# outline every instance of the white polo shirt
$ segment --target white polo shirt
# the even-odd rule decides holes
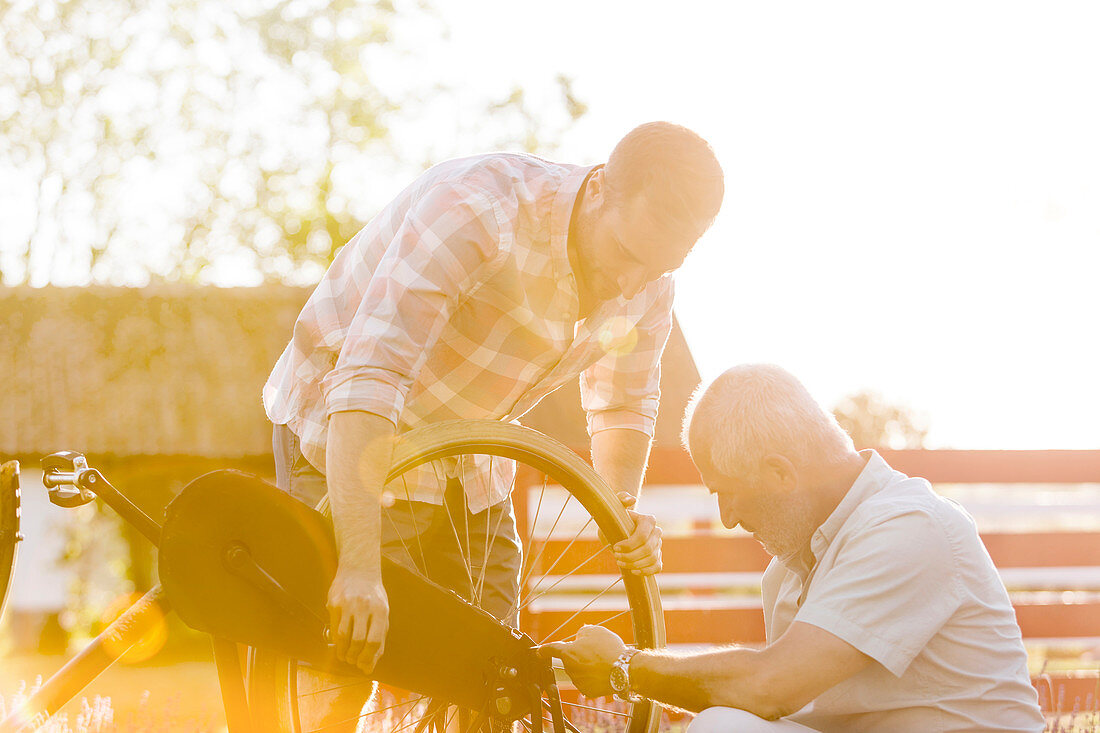
[[[821,731],[882,731],[931,733],[938,731],[1043,731],[1044,723],[1028,673],[1026,654],[1010,600],[970,516],[955,503],[936,495],[927,481],[894,471],[875,451],[866,450],[867,465],[836,509],[814,534],[807,552],[797,558],[772,559],[762,582],[767,641],[772,644],[796,620],[820,627],[847,642],[877,662],[822,695],[789,719]]]

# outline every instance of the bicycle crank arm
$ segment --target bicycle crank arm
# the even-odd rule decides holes
[[[237,540],[228,544],[223,551],[223,561],[230,572],[247,582],[264,594],[298,622],[308,627],[318,622],[324,626],[327,622],[327,618],[305,604],[285,588],[256,562],[247,546]]]
[[[70,508],[84,505],[98,497],[139,531],[157,547],[160,540],[161,526],[113,486],[97,469],[90,467],[82,454],[71,451],[62,451],[42,458],[43,482],[49,493],[50,501],[59,507]]]

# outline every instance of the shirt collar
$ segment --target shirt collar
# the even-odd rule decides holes
[[[815,557],[820,558],[826,549],[836,536],[843,525],[862,502],[886,484],[894,471],[874,449],[867,449],[859,452],[867,460],[863,469],[841,501],[829,516],[815,532],[811,540],[811,548]]]
[[[808,547],[779,559],[783,564],[804,578],[816,563],[824,554],[844,524],[862,502],[885,485],[894,471],[874,449],[867,449],[859,452],[865,460],[865,465],[841,501],[822,524],[813,533]]]
[[[580,195],[588,178],[603,165],[595,165],[587,167],[579,167],[571,171],[563,180],[553,200],[550,221],[550,247],[555,271],[561,275],[563,279],[573,277],[572,269],[569,260],[569,230],[574,211],[579,203]]]

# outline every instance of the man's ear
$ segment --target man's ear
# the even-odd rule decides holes
[[[602,204],[606,194],[604,171],[605,170],[602,166],[592,173],[587,180],[585,192],[585,196],[591,204],[598,207]]]
[[[775,488],[791,492],[798,484],[798,472],[793,463],[785,456],[778,454],[769,454],[762,459],[761,466],[761,475]]]

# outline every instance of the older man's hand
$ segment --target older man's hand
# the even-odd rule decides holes
[[[558,658],[563,661],[566,673],[580,692],[590,698],[604,697],[613,693],[610,684],[610,673],[613,664],[626,648],[624,642],[614,633],[602,627],[586,625],[579,630],[574,641],[549,643],[539,647],[538,653],[542,656]]]
[[[615,544],[612,548],[616,560],[624,572],[630,572],[636,575],[653,575],[662,570],[661,537],[662,532],[654,516],[637,512],[632,509],[638,499],[628,492],[622,491],[617,494],[635,525],[631,534],[625,539]]]

